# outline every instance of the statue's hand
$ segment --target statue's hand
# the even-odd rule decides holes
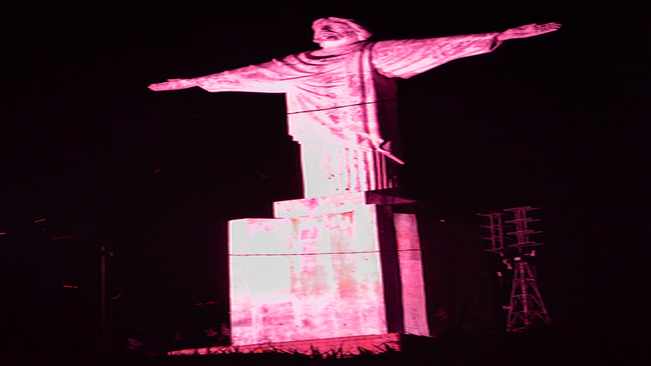
[[[535,36],[546,33],[552,32],[558,30],[561,26],[561,24],[552,22],[553,23],[539,24],[530,24],[506,30],[498,35],[498,40],[504,40],[520,38],[525,38]]]
[[[198,85],[191,79],[168,79],[167,82],[152,84],[148,86],[149,89],[155,91],[159,91],[176,90],[190,88]]]

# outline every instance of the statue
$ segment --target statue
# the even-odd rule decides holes
[[[301,145],[301,159],[305,197],[313,197],[385,189],[396,187],[396,165],[403,164],[398,149],[395,78],[408,78],[458,58],[482,54],[492,51],[504,40],[530,37],[554,31],[560,27],[559,23],[530,24],[500,32],[422,39],[394,40],[372,42],[366,41],[372,34],[351,20],[331,17],[317,20],[313,23],[314,41],[320,45],[321,49],[288,56],[280,60],[275,59],[265,63],[190,79],[173,79],[148,86],[153,91],[177,90],[198,86],[210,92],[232,92],[286,93],[289,134]]]

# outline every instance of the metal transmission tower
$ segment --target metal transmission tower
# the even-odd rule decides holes
[[[529,229],[528,224],[539,220],[526,217],[528,211],[538,209],[527,206],[502,210],[513,215],[514,219],[506,221],[502,219],[505,213],[478,214],[489,218],[489,225],[481,226],[489,230],[491,236],[484,238],[490,241],[490,247],[487,251],[499,254],[508,270],[512,270],[512,278],[509,305],[503,307],[508,311],[506,331],[511,332],[518,332],[531,327],[535,319],[539,318],[545,323],[550,324],[550,319],[537,285],[535,270],[528,260],[536,255],[534,246],[544,245],[530,240],[530,235],[540,232]],[[505,245],[504,223],[513,224],[515,231],[507,233],[516,239],[514,244]]]

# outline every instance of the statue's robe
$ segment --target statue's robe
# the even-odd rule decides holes
[[[396,87],[394,78],[408,78],[455,59],[489,52],[498,46],[497,33],[479,34],[425,39],[360,42],[351,45],[306,52],[257,65],[249,66],[193,79],[199,87],[211,92],[237,91],[242,92],[286,93],[289,134],[301,145],[301,156],[305,197],[312,197],[396,187],[395,164],[402,164],[396,149],[397,142]]]

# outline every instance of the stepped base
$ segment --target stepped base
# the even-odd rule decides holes
[[[331,196],[276,202],[274,206],[275,219],[242,219],[229,221],[230,311],[232,346],[308,341],[318,339],[344,339],[382,334],[403,333],[427,336],[428,332],[421,258],[416,215],[397,211],[399,206],[415,201],[369,192],[360,192]]]

